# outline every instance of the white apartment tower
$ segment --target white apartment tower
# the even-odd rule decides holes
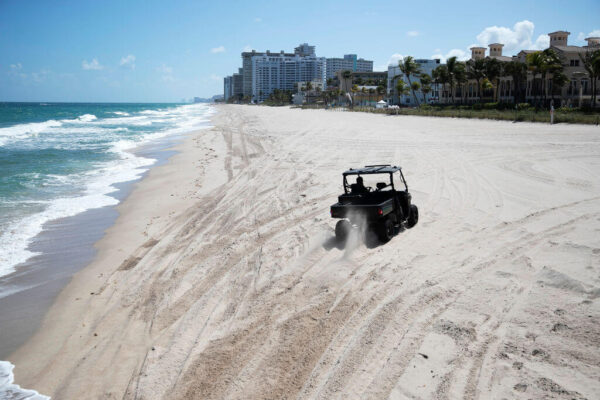
[[[264,101],[276,89],[282,90],[297,91],[297,82],[318,81],[325,84],[326,64],[326,58],[315,56],[315,47],[305,43],[295,48],[294,54],[285,53],[282,51],[278,53],[272,53],[268,51],[264,53],[246,53],[248,62],[244,66],[244,86],[248,86],[252,99],[256,101]],[[245,81],[247,76],[251,78],[249,82]],[[248,64],[248,71],[245,70]]]

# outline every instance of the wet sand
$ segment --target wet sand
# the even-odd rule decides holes
[[[14,273],[0,277],[0,352],[0,360],[4,360],[31,337],[39,327],[44,316],[58,294],[70,280],[73,274],[85,267],[92,261],[97,252],[94,245],[114,223],[119,214],[115,207],[111,206],[87,211],[74,216],[48,222],[41,233],[35,237],[28,249],[38,254],[20,265]],[[154,168],[166,163],[169,157],[176,153],[170,149],[182,137],[174,136],[134,150],[140,156],[156,160]],[[110,195],[121,202],[129,194],[135,181],[115,184],[116,191]]]

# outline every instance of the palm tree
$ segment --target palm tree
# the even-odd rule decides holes
[[[447,59],[446,64],[447,71],[448,75],[448,81],[450,85],[450,93],[452,98],[452,102],[455,103],[455,97],[454,88],[456,80],[455,79],[456,70],[456,66],[458,62],[456,56]]]
[[[424,73],[420,75],[419,79],[421,86],[421,90],[423,94],[423,103],[426,103],[426,98],[427,94],[431,92],[431,88],[432,78],[428,74]]]
[[[352,84],[351,77],[352,79],[352,71],[348,70],[344,70],[341,75],[343,79],[342,90],[349,92]]]
[[[559,56],[554,49],[549,48],[542,51],[543,55],[543,62],[541,72],[543,88],[543,97],[544,103],[546,102],[547,86],[547,75],[548,73],[552,74],[557,72],[561,72],[563,68],[561,60]]]
[[[371,89],[368,89],[369,96],[368,97],[369,102],[373,101],[372,100],[373,95],[377,92],[376,91],[374,88],[369,88]]]
[[[584,54],[578,54],[581,60],[584,67],[588,73],[591,83],[592,96],[591,97],[591,108],[595,107],[596,101],[596,95],[597,87],[596,82],[600,77],[600,48],[599,50],[589,51],[589,50]]]
[[[482,97],[481,92],[481,82],[485,75],[485,61],[482,57],[478,59],[472,59],[467,62],[467,74],[468,78],[476,81],[477,87],[477,95],[480,102]]]
[[[415,97],[416,98],[415,92],[420,90],[421,86],[419,82],[417,81],[413,82],[412,82],[410,86],[411,89],[413,94]],[[417,101],[417,107],[421,106],[420,105]]]
[[[456,82],[461,89],[461,103],[463,102],[466,95],[465,87],[468,81],[466,70],[466,63],[462,62],[457,62],[454,68],[455,69],[454,73],[454,77]]]
[[[527,66],[519,61],[511,61],[504,64],[504,76],[508,76],[512,77],[512,79],[514,90],[513,94],[515,103],[519,103],[524,99],[521,95],[521,88],[522,82],[526,81],[527,75]]]
[[[554,102],[554,98],[555,88],[557,88],[562,89],[567,82],[569,82],[569,78],[561,71],[557,71],[552,74],[551,80],[552,84],[552,90],[551,94],[552,102]]]
[[[502,74],[502,66],[501,62],[494,58],[488,57],[484,60],[485,70],[485,74],[487,79],[492,83],[494,91],[492,97],[492,101],[497,101],[497,96],[499,93],[499,81]]]
[[[445,86],[449,81],[449,77],[448,70],[446,65],[440,65],[433,70],[432,73],[434,79],[437,84],[442,84],[442,97],[445,91]]]
[[[405,95],[409,93],[409,89],[404,80],[400,79],[398,79],[395,86],[398,98],[398,102],[401,103],[400,99],[402,95]]]
[[[527,54],[526,59],[527,69],[531,72],[533,77],[532,81],[532,85],[534,100],[536,100],[538,92],[536,83],[536,79],[537,75],[541,75],[541,72],[543,68],[544,61],[544,57],[541,51],[531,53]]]
[[[413,96],[418,107],[419,106],[419,102],[416,96],[415,91],[412,87],[411,76],[420,76],[420,68],[418,64],[414,60],[413,56],[406,56],[403,60],[399,61],[399,67],[402,72],[407,79],[409,86],[411,87]]]

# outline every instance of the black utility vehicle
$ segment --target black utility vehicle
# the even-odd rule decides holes
[[[411,228],[418,223],[418,207],[411,203],[411,196],[400,167],[388,165],[371,165],[363,168],[346,170],[343,174],[344,193],[338,197],[338,203],[331,206],[331,218],[341,218],[336,225],[335,232],[338,239],[345,240],[352,228],[366,224],[367,228],[373,230],[382,242],[387,242],[404,226]],[[389,182],[378,182],[375,189],[363,185],[363,176],[376,174],[387,175]],[[394,184],[394,176],[398,176],[405,189],[397,188]],[[347,179],[356,175],[356,183],[349,184]]]

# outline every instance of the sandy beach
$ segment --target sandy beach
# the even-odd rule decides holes
[[[398,116],[267,107],[219,105],[211,129],[190,133],[167,164],[152,169],[118,208],[120,216],[97,244],[98,254],[92,263],[74,276],[46,315],[37,334],[7,359],[15,365],[16,383],[57,399],[306,399],[403,399],[600,398],[600,130],[597,126],[553,125],[477,120]],[[345,169],[378,163],[401,164],[420,216],[419,224],[383,245],[366,245],[354,237],[345,246],[335,242],[329,208],[342,190],[341,174]]]

